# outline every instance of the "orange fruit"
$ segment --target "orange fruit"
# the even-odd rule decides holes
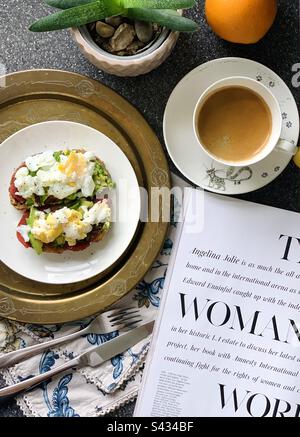
[[[206,0],[205,8],[207,20],[212,29],[217,35],[226,40],[234,43],[249,44],[255,43],[262,39],[271,27],[275,19],[277,12],[277,0]]]
[[[296,166],[300,168],[300,148],[298,148],[298,150],[293,159],[294,162]]]

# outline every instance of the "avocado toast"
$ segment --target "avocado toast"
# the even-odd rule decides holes
[[[103,190],[113,188],[114,184],[109,173],[104,164],[94,153],[75,149],[74,150],[48,151],[29,157],[17,169],[12,176],[9,191],[10,201],[15,208],[22,210],[28,210],[33,206],[38,207],[58,205],[59,206],[69,205],[81,198],[93,200],[100,196]]]
[[[54,207],[46,209],[31,207],[30,211],[25,211],[19,223],[17,230],[17,239],[27,248],[33,248],[39,256],[42,252],[54,253],[62,253],[67,250],[80,251],[89,247],[91,243],[100,241],[110,229],[111,225],[111,210],[108,199],[103,199],[100,201],[94,202],[83,199],[79,199],[70,207]]]

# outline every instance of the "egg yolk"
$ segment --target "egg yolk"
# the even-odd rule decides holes
[[[33,224],[34,234],[35,237],[42,242],[47,244],[52,242],[57,238],[60,236],[63,231],[63,227],[62,224],[58,224],[50,214],[45,221],[46,226],[41,226],[41,224],[39,220],[35,220]]]
[[[50,243],[54,241],[64,232],[64,228],[71,224],[75,226],[81,238],[85,238],[86,234],[82,228],[84,227],[82,223],[82,216],[80,212],[73,210],[69,210],[66,218],[68,222],[63,224],[58,222],[57,218],[52,214],[48,214],[47,218],[43,220],[38,219],[34,221],[32,229],[33,230],[33,234],[37,239],[46,244]],[[70,242],[66,237],[66,242],[67,240],[70,246],[76,244],[76,239],[70,239]]]
[[[68,177],[70,177],[75,171],[76,175],[81,176],[86,172],[87,164],[83,154],[79,152],[72,151],[68,157],[68,158],[65,163],[63,163],[59,164],[58,169]]]
[[[82,215],[79,211],[73,210],[69,210],[68,213],[68,222],[78,222],[82,219]]]
[[[65,234],[66,242],[67,242],[69,246],[73,246],[77,244],[77,239],[80,240],[86,238],[87,234],[90,230],[90,225],[88,225],[82,222],[82,216],[80,212],[73,210],[69,212],[71,213],[68,217],[68,222],[65,226],[64,230],[66,235]],[[68,235],[68,229],[70,226],[72,230],[71,234],[76,234],[76,238],[73,236]]]

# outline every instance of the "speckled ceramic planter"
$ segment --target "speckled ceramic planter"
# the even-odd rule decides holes
[[[92,38],[87,28],[84,25],[83,27],[71,29],[72,35],[80,50],[88,60],[98,68],[108,73],[119,76],[136,76],[148,73],[161,65],[168,57],[176,44],[180,32],[172,32],[164,30],[158,39],[145,50],[135,55],[122,57],[108,53],[99,47]]]

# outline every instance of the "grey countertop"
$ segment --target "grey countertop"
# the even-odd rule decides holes
[[[203,12],[204,0],[199,0],[197,8],[191,14],[200,24],[200,31],[192,35],[182,34],[174,51],[168,60],[157,70],[147,75],[135,78],[118,78],[103,73],[87,61],[80,53],[67,31],[43,34],[32,34],[27,30],[29,23],[51,11],[41,0],[0,0],[0,62],[6,66],[7,72],[39,68],[48,68],[72,71],[86,75],[98,80],[114,89],[136,106],[144,115],[163,143],[162,134],[162,121],[164,109],[171,91],[183,76],[198,65],[209,60],[229,56],[235,56],[253,59],[266,65],[282,77],[291,89],[299,106],[299,89],[292,88],[292,66],[300,61],[299,26],[299,0],[279,0],[279,12],[275,25],[265,38],[257,44],[246,46],[231,44],[221,40],[212,33],[205,20]],[[285,171],[270,185],[253,193],[241,196],[244,199],[300,212],[300,172],[292,162]],[[22,415],[15,403],[11,401],[0,405],[0,417]],[[116,412],[116,416],[131,416],[133,409],[133,402]]]

